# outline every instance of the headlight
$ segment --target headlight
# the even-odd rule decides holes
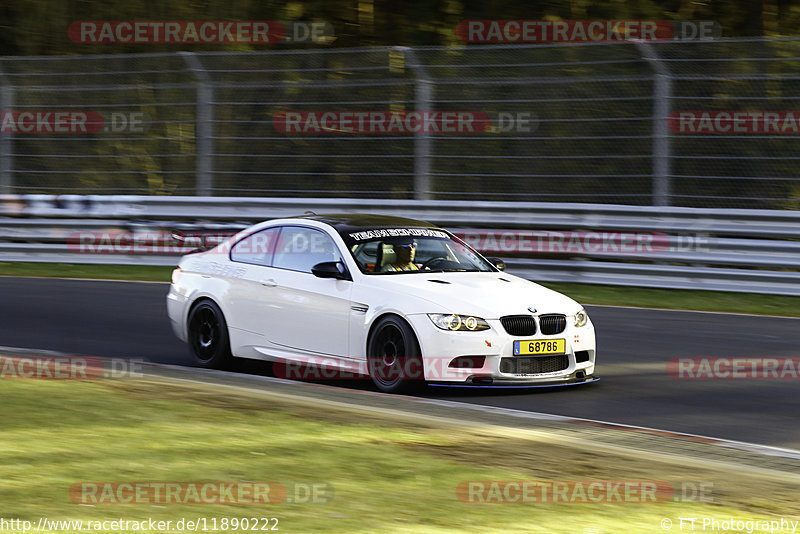
[[[581,327],[586,325],[588,321],[588,316],[584,309],[582,309],[576,313],[574,317],[574,327]]]
[[[442,330],[457,331],[478,331],[485,330],[490,328],[487,322],[483,319],[478,317],[454,314],[428,314],[428,316],[435,325]]]

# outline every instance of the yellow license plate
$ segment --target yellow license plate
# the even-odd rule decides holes
[[[551,340],[532,340],[514,341],[514,355],[528,355],[533,354],[537,355],[544,354],[561,354],[566,352],[565,347],[565,339],[555,339]]]

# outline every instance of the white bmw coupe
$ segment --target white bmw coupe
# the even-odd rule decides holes
[[[407,391],[421,384],[481,387],[545,386],[582,384],[595,381],[595,330],[585,310],[572,299],[530,281],[502,272],[502,262],[492,263],[450,232],[425,222],[405,218],[365,215],[310,215],[262,222],[250,227],[209,250],[184,256],[175,270],[167,299],[168,314],[176,336],[189,344],[198,366],[220,367],[233,357],[267,360],[286,366],[321,366],[338,374],[321,376],[369,376],[383,392]]]

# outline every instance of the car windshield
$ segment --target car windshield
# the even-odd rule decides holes
[[[442,230],[425,228],[380,228],[348,233],[342,235],[349,250],[362,272],[368,274],[404,274],[440,272],[489,272],[497,270],[468,245],[456,237]]]

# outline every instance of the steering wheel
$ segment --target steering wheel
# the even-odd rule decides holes
[[[434,257],[427,260],[421,265],[420,269],[423,270],[430,270],[432,265],[437,262],[449,261],[444,257]]]

